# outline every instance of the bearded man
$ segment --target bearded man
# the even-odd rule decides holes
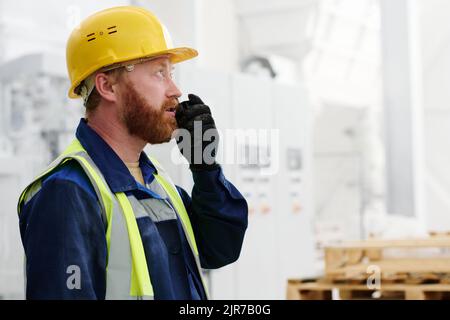
[[[189,94],[189,100],[179,103],[181,92],[172,79],[173,64],[196,57],[198,52],[190,48],[173,48],[167,30],[151,12],[137,7],[127,6],[107,9],[90,16],[74,29],[67,43],[67,64],[71,86],[69,93],[70,98],[82,98],[86,111],[86,117],[80,120],[74,141],[21,194],[18,205],[20,228],[25,253],[26,299],[208,299],[208,290],[202,275],[204,269],[216,269],[236,261],[239,257],[247,223],[247,203],[237,189],[224,177],[221,167],[215,160],[216,149],[219,137],[210,110],[199,97]],[[157,160],[147,156],[142,150],[148,144],[160,144],[171,140],[177,128],[186,132],[179,141],[180,151],[188,159],[194,182],[192,197],[184,190],[174,184]],[[194,135],[194,126],[202,128],[201,135]],[[202,136],[208,129],[212,138],[205,140]]]

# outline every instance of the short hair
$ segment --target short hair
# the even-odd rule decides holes
[[[91,114],[95,112],[98,107],[100,103],[102,98],[95,86],[94,87],[85,104],[85,112],[86,118]],[[104,73],[113,77],[115,81],[121,76],[124,70],[125,69],[121,67],[111,70],[105,71]]]

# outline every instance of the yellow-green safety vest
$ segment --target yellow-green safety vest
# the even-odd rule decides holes
[[[43,179],[69,160],[75,160],[80,164],[93,186],[101,205],[103,218],[106,223],[107,260],[106,275],[106,299],[154,299],[153,288],[148,269],[143,245],[136,219],[147,206],[140,206],[138,202],[134,196],[128,196],[121,192],[113,193],[106,182],[104,177],[100,171],[79,141],[75,139],[65,151],[48,166],[46,170],[24,189],[19,199],[18,208],[19,215],[24,205],[40,190]],[[165,193],[170,201],[171,207],[174,211],[182,226],[195,260],[205,293],[208,297],[207,289],[202,274],[197,246],[190,220],[182,200],[175,186],[168,175],[156,159],[150,158],[157,170],[154,176],[160,194]]]

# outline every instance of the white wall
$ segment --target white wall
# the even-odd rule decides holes
[[[448,17],[450,16],[450,2],[445,0],[430,0],[421,2],[421,33],[423,64],[423,95],[424,113],[425,159],[426,173],[425,177],[426,191],[425,208],[427,220],[427,229],[432,230],[450,230],[450,172],[449,168],[450,160],[450,52],[450,26]]]
[[[65,45],[68,37],[73,27],[77,25],[83,18],[95,12],[111,6],[126,5],[130,1],[122,0],[108,0],[99,2],[84,0],[73,1],[71,0],[64,0],[54,1],[48,0],[34,1],[18,0],[12,1],[4,0],[0,0],[0,31],[3,36],[0,46],[0,62],[14,58],[24,54],[34,53],[43,51],[63,55],[65,55]]]
[[[235,13],[234,1],[228,0],[187,0],[183,1],[177,0],[152,1],[146,0],[138,0],[131,3],[147,8],[154,12],[167,27],[173,39],[174,45],[185,45],[193,47],[199,51],[199,56],[194,60],[183,63],[196,65],[214,70],[229,72],[238,70],[238,48],[237,23]]]
[[[200,14],[201,23],[199,33],[200,33],[199,42],[200,58],[203,57],[200,61],[201,66],[207,68],[227,72],[238,71],[239,65],[239,48],[237,24],[238,23],[236,15],[234,1],[228,0],[203,0],[201,5]]]

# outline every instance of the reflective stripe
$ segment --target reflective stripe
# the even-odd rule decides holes
[[[132,195],[127,197],[133,207],[134,213],[136,218],[145,217],[150,217],[152,221],[156,222],[160,222],[178,219],[176,213],[174,210],[166,200],[160,199],[151,198],[138,200]]]
[[[34,179],[24,190],[21,194],[19,198],[18,207],[17,209],[19,214],[20,214],[23,204],[24,205],[39,191],[41,187],[40,180],[41,179],[53,170],[55,168],[49,166],[44,171],[44,172]],[[57,165],[62,165],[65,161],[61,158],[59,157],[51,164],[56,163],[56,160],[59,160]]]
[[[129,203],[130,201],[132,208],[133,206],[133,212],[134,214],[136,219],[142,218],[144,217],[148,217],[148,214],[143,206],[141,205],[140,200],[139,200],[135,197],[133,195],[129,195],[128,197]]]
[[[130,295],[138,297],[145,296],[153,296],[153,290],[148,270],[145,253],[137,223],[130,203],[124,193],[115,193],[118,199],[126,220],[126,225],[127,225],[132,257],[132,265],[131,282]]]
[[[135,298],[130,295],[131,284],[132,256],[126,221],[119,204],[114,196],[114,203],[112,219],[108,224],[108,228],[110,228],[110,247],[108,253],[108,258],[106,270],[106,293],[105,297],[107,300],[128,299]]]

